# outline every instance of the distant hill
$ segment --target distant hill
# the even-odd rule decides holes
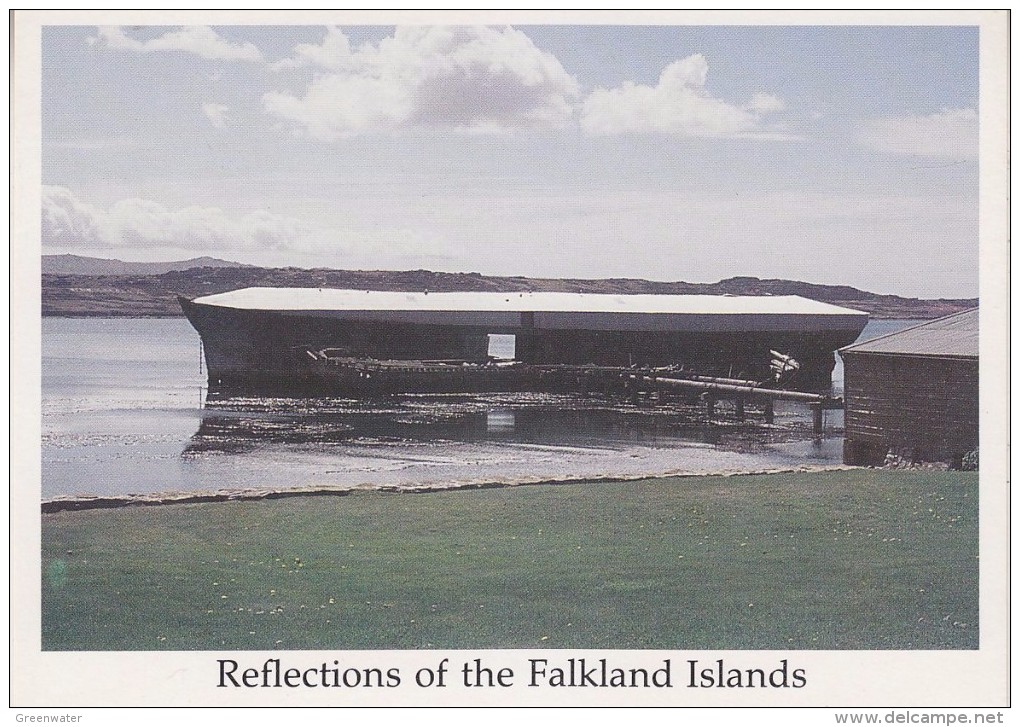
[[[58,274],[44,272],[42,276],[42,315],[47,316],[181,316],[176,296],[194,297],[254,286],[287,287],[311,287],[407,291],[493,291],[497,292],[548,291],[626,294],[795,295],[867,312],[876,318],[930,319],[977,307],[977,299],[948,299],[928,300],[876,294],[846,286],[828,286],[794,281],[736,277],[713,283],[662,282],[633,279],[608,279],[594,280],[484,276],[477,273],[446,273],[423,270],[405,271],[356,271],[325,269],[263,268],[214,261],[221,266],[202,263],[211,257],[177,263],[159,263],[183,268],[160,273]]]
[[[127,262],[119,260],[64,254],[62,255],[42,255],[42,273],[61,275],[158,275],[197,268],[221,268],[252,267],[244,264],[208,257],[201,257],[175,262]]]

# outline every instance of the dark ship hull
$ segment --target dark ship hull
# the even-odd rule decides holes
[[[408,392],[508,391],[598,385],[612,369],[666,367],[709,375],[768,382],[777,352],[797,362],[783,386],[806,391],[828,392],[837,349],[854,341],[866,323],[867,315],[841,308],[827,314],[738,312],[726,315],[597,311],[555,311],[424,310],[409,306],[400,310],[298,309],[285,310],[225,305],[220,301],[230,293],[194,300],[179,298],[183,311],[202,338],[211,390],[351,395]],[[488,335],[515,334],[515,363],[493,361],[488,355]],[[579,305],[601,296],[577,296]],[[442,296],[467,294],[432,294],[430,304]]]

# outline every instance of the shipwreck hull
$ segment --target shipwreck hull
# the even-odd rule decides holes
[[[583,377],[549,371],[547,367],[683,367],[702,374],[763,381],[769,378],[773,350],[795,358],[800,369],[783,385],[806,391],[829,391],[836,349],[856,340],[868,317],[853,311],[822,316],[799,313],[733,313],[727,315],[593,312],[589,311],[363,310],[331,309],[272,310],[220,305],[212,295],[208,299],[180,300],[183,310],[202,338],[210,388],[223,391],[278,391],[295,394],[490,391],[511,391],[549,388],[560,390]],[[514,334],[518,367],[487,365],[489,334]],[[370,362],[400,362],[404,365],[367,367],[325,365],[313,353],[327,348],[340,358]],[[428,362],[459,360],[463,365],[437,365]],[[434,293],[429,303],[442,296]]]

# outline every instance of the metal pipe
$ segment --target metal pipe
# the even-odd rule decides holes
[[[717,377],[713,377],[697,375],[692,375],[685,377],[689,380],[702,382],[711,383],[729,384],[754,387],[759,386],[761,382],[750,380]]]
[[[682,388],[690,388],[705,391],[711,391],[731,393],[762,397],[773,399],[797,401],[821,404],[833,400],[829,397],[815,393],[770,389],[751,386],[717,383],[665,377],[653,377],[637,375],[631,375],[629,378],[650,383],[659,383]]]

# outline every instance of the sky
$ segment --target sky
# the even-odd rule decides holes
[[[924,297],[970,297],[978,295],[978,28],[961,26],[421,26],[46,26],[42,33],[42,251],[134,260],[173,260],[205,255],[261,265],[380,270],[420,269],[505,275],[711,282],[738,275],[849,285],[875,292]]]

